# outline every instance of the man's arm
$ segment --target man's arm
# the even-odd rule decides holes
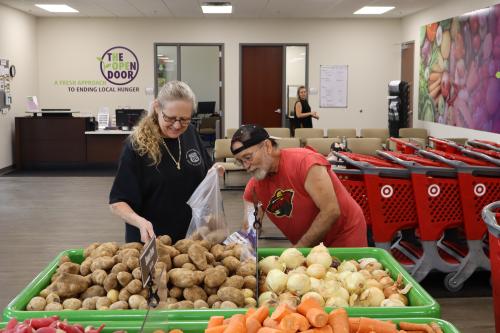
[[[323,240],[325,236],[330,230],[332,226],[337,220],[340,215],[340,209],[336,195],[329,175],[325,167],[320,165],[314,165],[309,170],[305,182],[305,188],[308,193],[315,204],[319,208],[319,212],[307,231],[295,245],[297,247],[311,247],[316,245]]]

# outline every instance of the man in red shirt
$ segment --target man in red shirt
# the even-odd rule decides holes
[[[244,192],[245,212],[253,205],[254,194],[269,218],[296,247],[312,247],[322,242],[328,247],[367,247],[366,222],[361,208],[350,195],[333,172],[329,163],[322,155],[309,148],[299,148],[279,149],[276,142],[263,128],[256,125],[242,125],[233,136],[231,143],[231,150],[236,159],[253,176],[248,183]]]

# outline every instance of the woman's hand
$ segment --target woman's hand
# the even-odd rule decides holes
[[[224,175],[225,171],[225,169],[222,164],[218,163],[213,163],[215,164],[211,167],[215,169],[216,169],[220,177],[222,177]]]
[[[319,120],[319,114],[318,113],[314,111],[314,112],[311,113],[311,117],[312,117]]]
[[[147,219],[142,219],[139,223],[139,227],[141,238],[141,242],[146,243],[152,238],[156,238],[153,227],[150,221],[146,220]]]

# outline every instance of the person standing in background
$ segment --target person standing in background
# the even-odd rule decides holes
[[[312,112],[307,97],[307,90],[304,86],[300,86],[297,91],[297,95],[298,99],[294,105],[295,123],[295,128],[313,128],[312,122],[312,118],[319,119],[319,116],[317,112]]]

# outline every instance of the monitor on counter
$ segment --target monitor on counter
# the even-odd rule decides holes
[[[130,130],[137,125],[140,119],[146,114],[146,110],[142,109],[115,109],[116,119],[116,126],[122,129],[126,129]]]
[[[215,110],[216,102],[214,101],[202,101],[204,102],[199,101],[197,107],[197,114],[207,114],[211,115],[214,114]]]

